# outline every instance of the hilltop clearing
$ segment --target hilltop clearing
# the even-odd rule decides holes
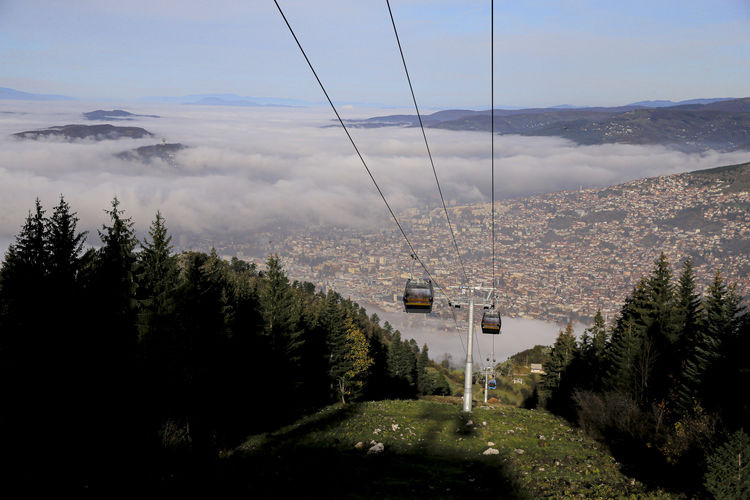
[[[640,483],[626,476],[617,462],[596,443],[562,420],[548,413],[503,406],[478,406],[471,415],[462,413],[457,398],[434,398],[430,400],[365,402],[347,406],[333,405],[276,432],[252,436],[240,447],[224,455],[220,462],[227,488],[254,492],[261,496],[289,497],[295,495],[305,496],[395,498],[419,497],[452,498],[484,493],[505,498],[526,498],[582,496],[589,498],[635,495],[669,498],[664,492],[651,493]],[[381,442],[383,451],[376,452]]]

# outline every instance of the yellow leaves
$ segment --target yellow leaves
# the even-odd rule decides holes
[[[345,377],[350,380],[354,380],[359,376],[363,374],[373,365],[374,361],[369,355],[369,343],[363,332],[356,326],[351,318],[346,318],[346,325],[347,330],[345,336],[348,349],[345,355],[345,359],[351,363],[350,369],[345,372]],[[358,384],[361,385],[361,380]]]

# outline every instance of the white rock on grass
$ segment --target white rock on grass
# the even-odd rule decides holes
[[[362,449],[364,447],[364,443],[361,441],[360,441],[356,443],[354,447],[357,449]]]
[[[367,454],[369,455],[382,453],[384,450],[384,444],[379,442],[374,445],[368,449]]]
[[[483,452],[483,455],[497,455],[500,453],[499,450],[498,450],[494,448],[489,448]]]
[[[487,444],[488,448],[489,447],[495,446],[495,443],[491,441],[488,441]]]
[[[515,449],[514,451],[518,454],[523,454],[526,452],[522,449]]]
[[[377,435],[378,434],[381,432],[382,432],[380,428],[376,428],[373,432],[373,434]]]
[[[392,424],[391,426],[393,431],[395,431],[399,429],[399,424]]]

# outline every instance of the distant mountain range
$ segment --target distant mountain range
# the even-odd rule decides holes
[[[530,136],[560,136],[584,145],[605,144],[609,143],[665,145],[682,151],[695,152],[713,149],[721,151],[750,150],[750,98],[736,99],[698,99],[671,105],[663,105],[666,101],[652,101],[648,104],[635,104],[617,107],[562,108],[546,108],[513,110],[495,109],[494,128],[498,134],[516,134]],[[423,116],[422,121],[426,127],[454,130],[490,131],[490,110],[477,111],[465,110],[446,110]],[[417,115],[389,115],[360,120],[348,120],[347,125],[354,127],[371,128],[392,126],[414,127],[419,125]]]
[[[45,101],[52,101],[61,100],[70,101],[75,99],[71,97],[61,95],[43,94],[37,94],[24,92],[9,88],[0,87],[0,100],[22,100]]]
[[[118,109],[109,111],[103,110],[99,110],[83,113],[84,117],[89,120],[101,120],[105,121],[118,120],[130,120],[134,118],[160,118],[156,115],[146,115],[134,114],[123,110]]]
[[[648,107],[654,108],[659,107],[668,107],[681,105],[700,104],[709,104],[717,102],[737,99],[735,98],[713,98],[707,99],[692,99],[675,102],[670,100],[654,100],[640,101],[629,105],[629,106]]]
[[[154,136],[151,132],[139,127],[119,127],[108,124],[96,125],[83,125],[71,124],[73,125],[58,126],[50,127],[46,129],[20,132],[13,135],[19,138],[36,140],[45,137],[59,137],[67,140],[88,139],[93,139],[97,141],[106,140],[119,139],[124,137],[129,138],[140,138]]]

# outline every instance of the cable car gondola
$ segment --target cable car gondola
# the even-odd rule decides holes
[[[409,278],[406,282],[403,300],[405,312],[410,313],[431,313],[433,301],[434,297],[433,286],[431,279],[413,279]]]
[[[496,380],[497,379],[493,378],[488,381],[488,389],[496,389],[497,385],[496,384]]]
[[[501,320],[499,312],[493,308],[484,311],[481,322],[481,326],[483,334],[499,334],[501,326]]]

